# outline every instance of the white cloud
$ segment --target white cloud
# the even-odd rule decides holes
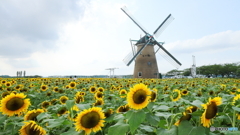
[[[192,55],[195,55],[196,57],[197,66],[199,66],[211,64],[219,64],[237,62],[239,61],[240,53],[239,55],[240,49],[240,39],[238,38],[240,35],[240,31],[223,31],[225,32],[221,32],[203,37],[198,39],[193,39],[182,41],[178,41],[167,44],[163,46],[174,56],[182,63],[181,69],[189,68],[192,64]],[[167,68],[165,68],[164,72],[171,71]]]

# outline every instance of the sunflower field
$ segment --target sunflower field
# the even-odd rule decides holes
[[[109,78],[79,78],[75,80],[67,78],[0,78],[0,135],[96,135],[166,135],[240,135],[240,121],[240,79],[203,78],[189,79],[131,79]]]

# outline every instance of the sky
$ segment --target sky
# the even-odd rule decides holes
[[[64,75],[109,75],[110,71],[106,68],[115,68],[114,75],[128,75],[133,74],[134,62],[129,66],[126,66],[123,60],[131,50],[130,39],[138,40],[144,33],[122,12],[120,8],[125,6],[146,31],[152,34],[168,15],[171,13],[174,19],[156,40],[160,42],[165,42],[164,47],[183,65],[177,70],[183,70],[192,66],[193,62],[192,56],[195,55],[196,66],[200,66],[212,64],[219,64],[240,62],[240,5],[240,0],[203,0],[199,1],[183,0],[182,1],[172,0],[165,1],[161,0],[66,0],[33,0],[9,0],[0,2],[0,75],[5,75],[16,76],[17,71],[26,71],[26,75],[39,75],[43,76]],[[176,68],[163,58],[160,54],[156,54],[159,71],[161,73],[165,73]]]

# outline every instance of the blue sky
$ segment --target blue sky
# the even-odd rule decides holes
[[[115,74],[133,74],[134,62],[129,67],[124,64],[123,59],[131,50],[129,39],[139,39],[143,32],[119,9],[125,5],[139,23],[151,34],[171,12],[174,18],[175,18],[156,40],[165,42],[164,47],[183,64],[179,69],[180,70],[191,67],[192,63],[192,55],[195,56],[197,66],[212,64],[221,64],[226,63],[239,62],[240,53],[240,19],[239,10],[240,2],[237,0],[215,0],[209,1],[205,0],[199,1],[193,1],[187,0],[181,1],[171,0],[165,1],[159,0],[123,1],[117,0],[113,1],[109,0],[82,0],[62,1],[54,0],[50,1],[46,0],[38,0],[34,1],[28,0],[7,0],[0,3],[0,15],[1,19],[0,24],[1,31],[0,32],[0,75],[16,75],[17,71],[26,71],[28,75],[41,75],[45,76],[56,75],[95,75],[110,74],[106,68],[117,67]],[[157,53],[157,60],[160,73],[165,73],[175,68]]]

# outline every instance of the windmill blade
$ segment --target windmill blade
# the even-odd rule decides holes
[[[121,9],[134,23],[146,34],[148,33],[143,29],[144,28],[140,26],[138,22],[137,24],[135,17],[134,19],[133,17],[129,11],[127,10],[126,6],[122,7]]]
[[[165,29],[174,19],[174,18],[170,13],[167,17],[158,28],[154,31],[153,35],[156,37],[160,37],[159,36]]]
[[[155,54],[157,53],[160,48],[158,45],[156,46],[154,46],[154,50]],[[161,45],[162,45],[166,42],[157,42]]]
[[[163,56],[161,57],[163,57],[170,63],[177,68],[179,68],[182,64],[174,57],[161,45],[157,42],[156,43],[161,49],[160,48],[158,52]]]
[[[132,58],[131,60],[130,58],[130,60],[127,64],[128,67],[132,62],[142,51],[149,43],[151,40],[151,38],[149,38],[149,39],[140,49]]]
[[[123,62],[127,65],[129,62],[134,56],[133,52],[131,52],[133,51],[129,52],[127,56],[123,59]]]

